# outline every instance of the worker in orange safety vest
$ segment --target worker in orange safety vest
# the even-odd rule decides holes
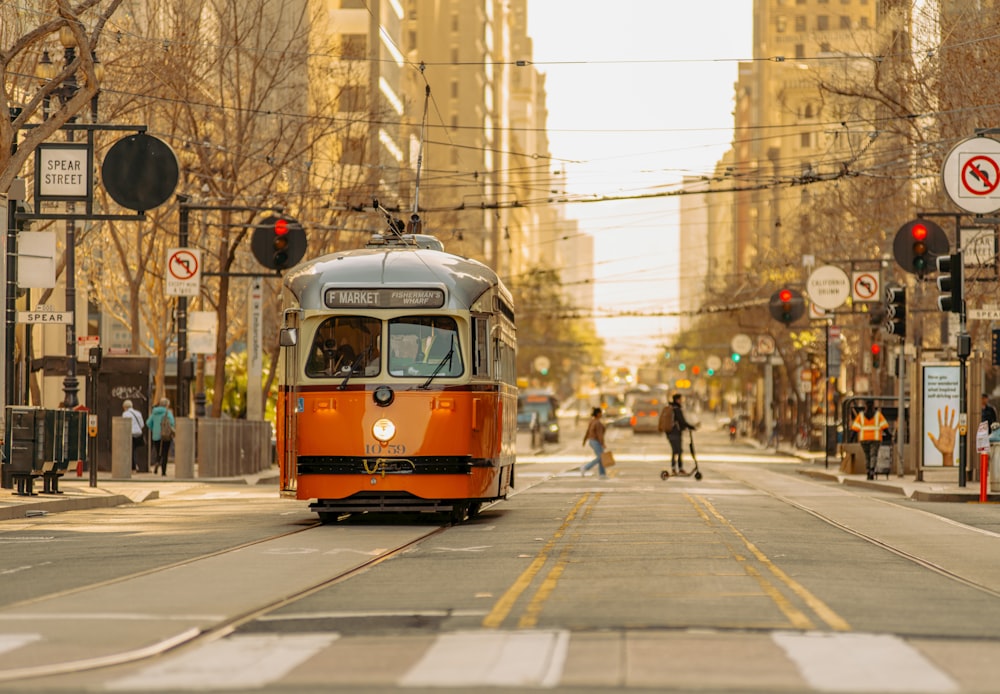
[[[889,428],[888,422],[880,410],[876,410],[874,402],[870,400],[866,402],[864,410],[858,414],[852,422],[851,429],[856,432],[866,458],[866,465],[867,479],[874,479],[875,463],[883,432]]]

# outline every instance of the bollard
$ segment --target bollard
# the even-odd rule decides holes
[[[979,501],[984,504],[987,500],[987,496],[989,473],[989,457],[988,453],[982,452],[980,455],[980,497]]]
[[[122,416],[112,417],[112,444],[111,455],[112,479],[130,479],[132,475],[132,468],[131,464],[132,448],[131,423]]]

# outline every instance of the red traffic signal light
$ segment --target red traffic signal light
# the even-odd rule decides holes
[[[251,247],[254,255],[260,264],[272,270],[284,270],[299,263],[305,254],[307,242],[303,227],[294,219],[283,216],[267,215],[256,225],[251,240]]]
[[[880,358],[881,348],[879,344],[873,343],[871,346],[872,367],[876,369],[880,367]]]
[[[787,325],[801,318],[805,311],[805,302],[800,292],[786,287],[779,290],[771,296],[769,304],[769,310],[773,318]]]
[[[940,226],[931,221],[923,219],[913,219],[900,227],[894,239],[893,250],[896,261],[906,272],[914,273],[921,277],[929,270],[932,260],[939,255],[946,254],[949,249],[949,243],[946,234]]]

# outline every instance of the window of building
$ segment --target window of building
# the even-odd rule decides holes
[[[803,148],[809,148],[811,145],[811,133],[805,132],[800,134],[800,146]]]
[[[783,16],[777,16],[776,19],[776,31],[779,33],[784,33],[786,30],[787,18]]]
[[[859,27],[865,29],[869,28],[869,19],[866,15],[859,18]]]
[[[366,89],[356,85],[347,85],[342,88],[338,100],[338,109],[340,113],[361,111],[365,109],[365,99]]]
[[[839,25],[841,29],[851,29],[851,20],[850,16],[842,15],[839,19]]]
[[[417,32],[412,30],[407,33],[408,38],[407,43],[409,50],[417,50]]]
[[[820,45],[820,52],[823,53],[830,53],[831,51],[831,45],[827,42],[822,42]]]
[[[341,0],[340,5],[342,9],[366,9],[366,4],[365,0]]]
[[[797,15],[794,20],[795,24],[795,32],[802,32],[806,31],[807,26],[806,21],[806,17],[803,15]]]
[[[459,85],[458,80],[452,80],[451,83],[450,93],[452,98],[458,98],[459,94]]]
[[[795,58],[800,60],[805,58],[805,48],[803,44],[796,44],[794,48],[795,54]]]
[[[365,142],[364,138],[346,138],[343,140],[340,163],[346,165],[359,165],[363,164],[365,157]]]
[[[842,5],[846,5],[850,4],[850,0],[840,0],[840,2]]]
[[[796,5],[804,5],[806,4],[806,0],[796,0]]]
[[[817,30],[824,31],[829,29],[829,16],[825,15],[817,15]]]
[[[459,32],[459,16],[456,12],[451,15],[451,32]]]
[[[343,59],[363,59],[366,57],[367,45],[367,38],[365,34],[345,34],[341,36],[341,54]]]
[[[456,46],[451,49],[451,60],[452,64],[459,64],[459,50]]]
[[[459,120],[457,114],[452,114],[451,117],[450,122],[452,130],[457,130],[459,125]]]

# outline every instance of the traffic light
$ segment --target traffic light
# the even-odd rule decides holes
[[[774,293],[770,298],[769,309],[772,317],[786,325],[788,325],[802,317],[805,311],[805,303],[801,293],[796,290],[788,288],[782,288]]]
[[[884,326],[887,333],[905,338],[906,332],[906,289],[903,287],[889,287],[886,291],[886,318]]]
[[[733,352],[730,357],[732,362],[735,364],[735,363],[739,363],[741,359],[741,355],[737,352]]]
[[[938,289],[942,292],[937,301],[939,310],[955,313],[962,313],[964,308],[963,285],[963,260],[961,250],[956,253],[946,256],[941,256],[936,259],[937,269],[940,274],[936,281]]]
[[[874,343],[871,345],[872,367],[874,369],[878,369],[880,365],[881,348],[879,344]]]
[[[900,227],[895,237],[893,247],[895,259],[902,269],[922,277],[929,271],[932,259],[948,252],[949,246],[947,236],[941,227],[932,221],[917,218],[910,221]]]
[[[254,230],[251,240],[251,247],[255,257],[261,265],[273,270],[283,270],[298,264],[305,254],[307,243],[303,227],[294,219],[284,216],[269,215],[260,220]]]

